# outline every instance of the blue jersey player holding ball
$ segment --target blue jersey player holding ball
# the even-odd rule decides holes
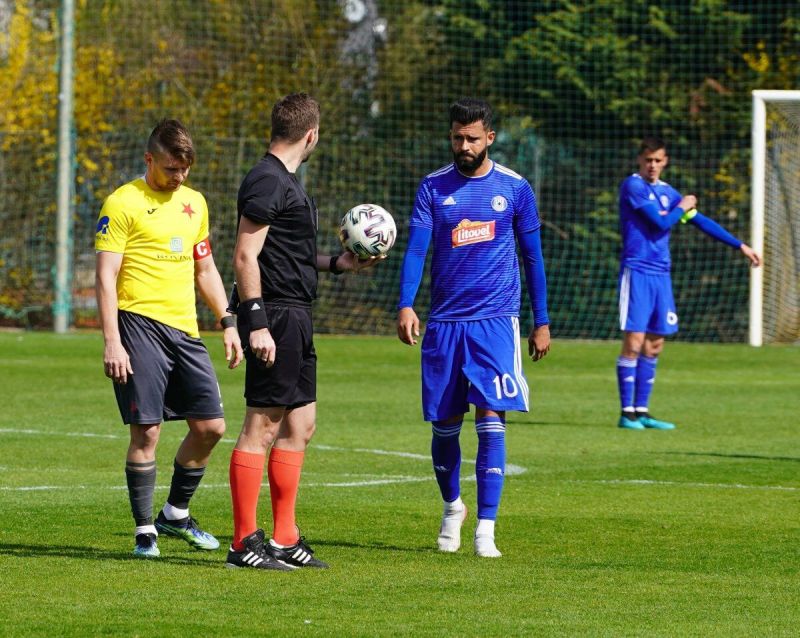
[[[397,327],[400,341],[415,346],[420,322],[412,306],[422,278],[427,251],[432,244],[430,314],[421,348],[423,419],[432,423],[431,452],[436,479],[445,505],[437,543],[440,551],[453,553],[460,548],[461,527],[468,514],[460,492],[461,451],[459,437],[465,415],[474,404],[478,449],[476,464],[477,494],[477,523],[474,540],[475,554],[484,557],[502,556],[495,543],[495,522],[505,476],[505,415],[507,410],[528,411],[528,386],[523,372],[519,320],[521,289],[516,243],[519,243],[535,323],[528,339],[528,353],[535,362],[546,355],[550,347],[545,275],[540,238],[540,223],[534,191],[523,177],[489,159],[488,150],[495,138],[490,105],[481,100],[464,98],[450,106],[450,139],[454,162],[424,177],[418,189],[409,227],[409,241],[402,265]]]
[[[678,331],[678,317],[674,303],[670,273],[671,262],[669,246],[671,228],[679,222],[690,223],[711,237],[741,251],[753,267],[760,265],[760,258],[750,247],[712,220],[696,211],[697,200],[694,195],[683,196],[659,177],[669,162],[664,141],[656,137],[645,137],[641,143],[638,156],[638,171],[624,180],[620,189],[620,223],[622,247],[619,287],[620,328],[623,332],[622,350],[617,362],[617,378],[622,411],[618,423],[619,428],[634,430],[672,430],[675,424],[654,418],[650,415],[648,405],[655,378],[656,366],[666,337]]]

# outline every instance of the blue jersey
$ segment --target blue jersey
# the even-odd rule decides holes
[[[429,229],[432,234],[433,251],[431,271],[431,320],[446,321],[459,321],[518,315],[520,308],[520,276],[514,235],[538,230],[540,226],[535,196],[529,183],[518,174],[494,162],[488,174],[477,177],[463,176],[453,163],[425,177],[417,192],[410,225]]]
[[[621,269],[627,267],[633,270],[648,273],[669,273],[671,264],[669,245],[670,229],[660,229],[648,220],[642,208],[655,206],[660,211],[670,211],[676,207],[682,198],[681,194],[668,184],[660,180],[655,184],[650,184],[637,173],[624,180],[620,188],[620,221],[622,240]]]

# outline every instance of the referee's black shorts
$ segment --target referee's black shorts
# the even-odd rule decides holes
[[[118,319],[121,341],[129,356],[133,373],[126,384],[113,384],[123,423],[146,425],[187,418],[203,420],[223,417],[222,399],[215,372],[207,350],[200,339],[150,318],[131,312],[119,311]]]
[[[317,359],[313,343],[313,328],[311,308],[305,307],[265,303],[269,331],[276,345],[276,358],[273,366],[267,368],[263,362],[255,357],[249,346],[249,328],[239,321],[239,331],[246,358],[246,375],[244,396],[248,407],[277,407],[296,408],[316,401],[316,365]]]

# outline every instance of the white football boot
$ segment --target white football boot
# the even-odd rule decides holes
[[[468,514],[468,510],[462,501],[460,509],[456,504],[459,500],[453,503],[445,503],[444,508],[441,525],[437,541],[439,551],[451,553],[459,551],[461,543],[461,528]]]

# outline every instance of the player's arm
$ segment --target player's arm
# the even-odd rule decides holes
[[[518,237],[522,256],[527,288],[533,313],[534,326],[528,338],[529,354],[533,361],[537,361],[548,353],[550,346],[550,340],[549,319],[547,307],[547,297],[546,278],[541,243],[540,229],[520,233]]]
[[[260,273],[258,258],[268,234],[269,226],[265,224],[260,224],[242,215],[239,221],[233,263],[240,302],[237,313],[239,318],[249,330],[249,346],[255,357],[260,360],[268,367],[274,364],[276,351],[275,343],[267,327],[267,318],[262,297]]]
[[[409,345],[415,345],[420,334],[418,317],[412,306],[422,279],[427,252],[432,240],[434,207],[433,203],[432,186],[429,180],[425,177],[418,187],[409,225],[409,237],[401,268],[400,281],[400,295],[398,303],[397,331],[399,340]]]
[[[698,201],[694,195],[683,196],[675,207],[667,211],[661,209],[657,200],[650,199],[651,193],[648,187],[642,181],[628,182],[627,192],[622,195],[628,198],[628,202],[637,213],[643,216],[654,226],[663,231],[668,230],[680,221],[686,211],[696,207]]]
[[[100,322],[104,340],[104,349],[103,358],[105,375],[117,383],[125,384],[129,375],[133,374],[129,356],[121,342],[118,321],[118,299],[116,287],[117,280],[122,264],[123,254],[99,250],[96,254],[96,293]]]
[[[232,369],[239,365],[243,358],[243,353],[235,319],[227,310],[228,301],[222,280],[213,258],[208,237],[194,247],[195,282],[198,290],[205,303],[212,311],[223,329],[223,341],[228,368]]]
[[[681,221],[684,223],[691,223],[709,236],[736,249],[740,250],[750,262],[753,267],[758,267],[761,262],[760,258],[751,247],[733,235],[718,223],[696,211],[696,209],[691,209],[684,214]]]
[[[649,203],[641,207],[635,210],[646,217],[649,222],[661,230],[667,230],[679,222],[685,213],[689,208],[691,204],[685,203],[682,199],[681,203],[669,211],[661,211],[657,205],[653,203]]]
[[[419,319],[413,308],[413,304],[422,279],[426,255],[432,238],[432,229],[412,224],[409,230],[409,238],[401,269],[400,282],[400,297],[398,303],[397,333],[400,340],[409,345],[413,345],[417,343],[416,339],[419,335]]]

